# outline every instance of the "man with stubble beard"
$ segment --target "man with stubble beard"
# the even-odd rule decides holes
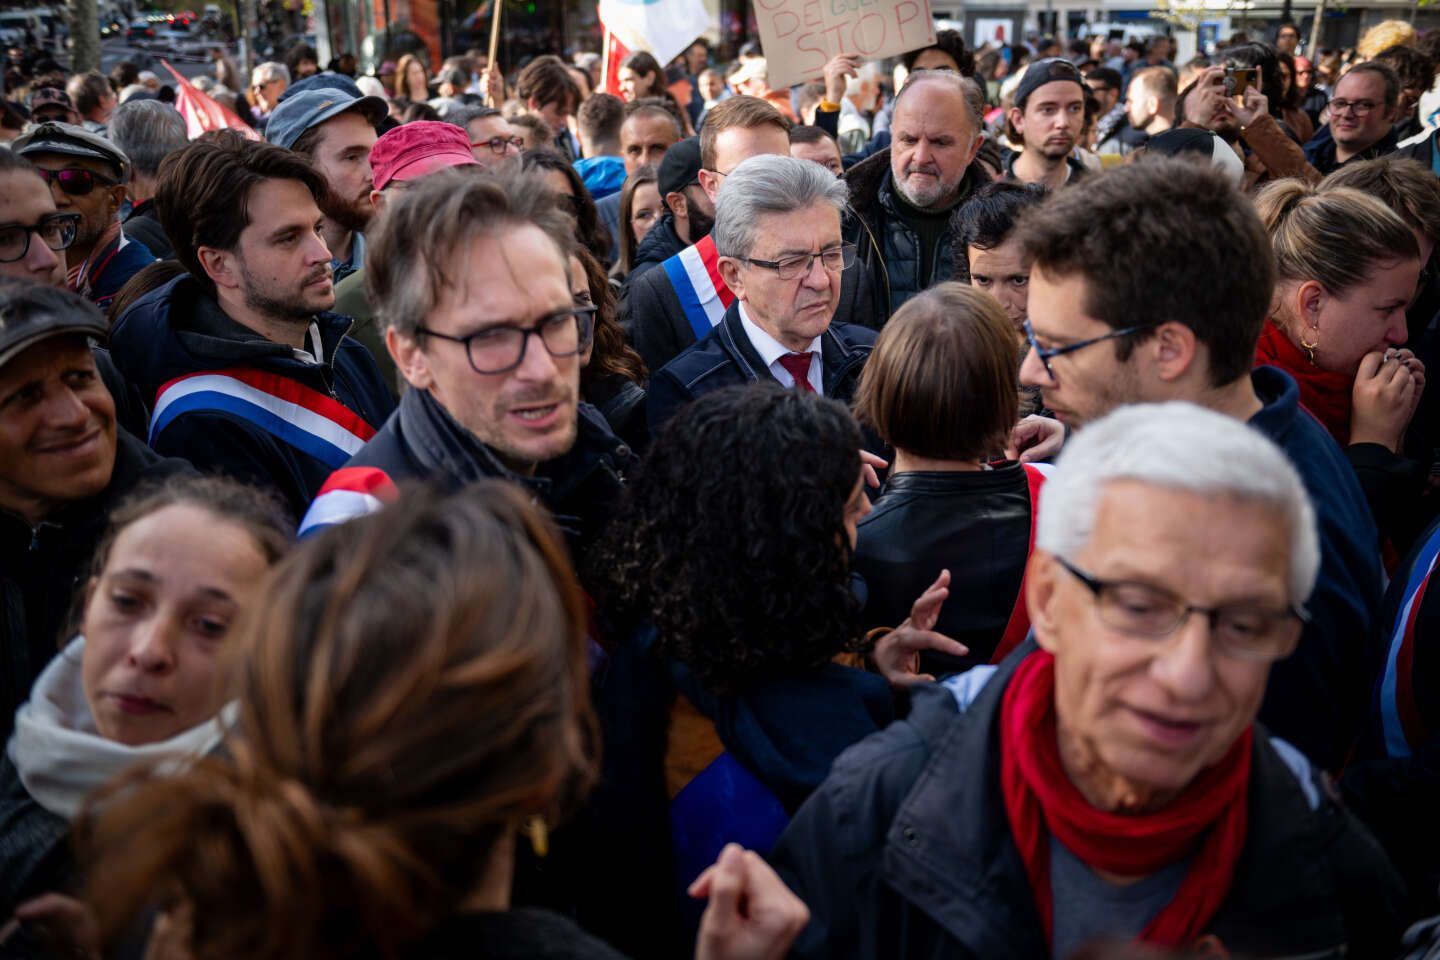
[[[336,283],[364,265],[364,232],[374,212],[369,198],[373,187],[369,154],[377,139],[376,125],[387,115],[386,101],[376,97],[357,97],[336,87],[314,87],[285,97],[266,122],[266,138],[272,143],[305,156],[325,178],[329,189],[319,205],[325,217],[320,230],[331,255],[331,267]]]
[[[1023,139],[1024,150],[1008,153],[1003,160],[1007,178],[1026,183],[1040,184],[1049,189],[1055,189],[1083,175],[1086,170],[1074,154],[1084,122],[1085,85],[1079,71],[1069,62],[1059,58],[1038,61],[1028,67],[1015,93],[1014,105],[1009,112],[1009,121]]]
[[[225,132],[168,156],[160,168],[155,201],[159,218],[186,273],[141,298],[115,321],[110,350],[122,372],[152,404],[147,440],[159,452],[185,457],[203,472],[222,473],[278,491],[298,517],[329,475],[370,439],[391,411],[394,402],[366,348],[347,337],[352,321],[329,312],[334,302],[330,252],[320,234],[325,180],[310,163],[290,151]]]

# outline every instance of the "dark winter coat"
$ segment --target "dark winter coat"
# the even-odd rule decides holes
[[[648,416],[652,436],[684,405],[704,394],[729,386],[774,379],[752,345],[742,325],[737,300],[727,311],[721,323],[706,337],[686,350],[652,376],[647,396]],[[876,335],[872,329],[857,325],[832,322],[821,338],[821,358],[824,396],[849,404],[854,396],[860,372],[873,347]]]
[[[325,355],[319,364],[298,360],[291,347],[264,338],[228,317],[194,279],[185,274],[140,299],[117,320],[110,341],[111,356],[128,381],[138,387],[152,407],[151,443],[158,452],[185,457],[204,473],[220,473],[273,489],[281,495],[295,516],[301,516],[331,471],[345,462],[343,456],[330,462],[258,425],[252,418],[212,406],[179,413],[157,432],[155,402],[160,389],[178,378],[207,371],[224,375],[243,369],[271,375],[319,398],[336,402],[374,431],[394,409],[394,399],[369,352],[346,334],[352,326],[350,319],[329,313],[316,315]]]
[[[850,190],[850,202],[854,216],[846,219],[844,239],[856,245],[858,263],[863,264],[872,286],[874,326],[878,329],[904,302],[927,286],[946,280],[969,281],[953,226],[941,238],[934,253],[933,274],[929,279],[920,277],[922,259],[918,233],[902,219],[897,206],[890,169],[891,150],[886,148],[848,170],[844,177]],[[973,161],[962,179],[962,195],[968,197],[991,180],[983,166]]]
[[[811,910],[812,919],[791,954],[802,958],[1050,958],[1023,862],[1015,845],[1000,787],[998,725],[1002,695],[1020,661],[1037,649],[1028,641],[996,670],[982,666],[951,681],[915,692],[910,716],[860,743],[837,758],[830,776],[797,813],[770,858],[784,880]],[[1392,955],[1403,927],[1400,882],[1371,834],[1335,800],[1326,782],[1298,754],[1257,727],[1250,784],[1248,837],[1229,894],[1208,929],[1232,955],[1252,957],[1382,957]]]

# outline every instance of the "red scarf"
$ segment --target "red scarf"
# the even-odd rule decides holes
[[[1283,369],[1297,381],[1302,405],[1315,416],[1343,448],[1349,444],[1354,377],[1322,370],[1279,328],[1267,319],[1257,345],[1256,365],[1271,365]]]
[[[1061,767],[1057,737],[1053,655],[1040,651],[1022,661],[1003,697],[1001,715],[1001,785],[1012,833],[1025,865],[1048,942],[1053,945],[1053,908],[1047,831],[1092,869],[1127,876],[1147,876],[1188,856],[1194,856],[1188,872],[1173,900],[1158,913],[1141,934],[1141,940],[1171,946],[1185,946],[1200,936],[1228,894],[1247,832],[1247,801],[1253,734],[1249,727],[1220,762],[1202,773],[1180,797],[1161,810],[1139,816],[1099,811],[1086,801]]]

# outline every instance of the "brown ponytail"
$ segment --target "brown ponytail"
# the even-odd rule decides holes
[[[112,937],[147,908],[180,897],[194,906],[196,959],[395,955],[471,894],[499,839],[536,813],[553,823],[576,805],[592,781],[596,737],[589,705],[584,647],[585,607],[553,528],[515,488],[489,481],[450,497],[412,491],[385,511],[326,531],[303,544],[271,572],[260,598],[235,629],[241,720],[227,760],[206,759],[179,777],[157,768],[138,771],[105,791],[81,831],[82,846],[94,853],[87,897]]]

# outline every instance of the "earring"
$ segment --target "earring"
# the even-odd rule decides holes
[[[548,829],[544,819],[539,815],[533,815],[525,822],[524,831],[528,838],[534,853],[538,858],[545,858],[548,853]]]
[[[1318,345],[1318,339],[1314,342],[1306,342],[1302,335],[1300,346],[1306,351],[1309,362],[1315,366],[1315,349]]]

